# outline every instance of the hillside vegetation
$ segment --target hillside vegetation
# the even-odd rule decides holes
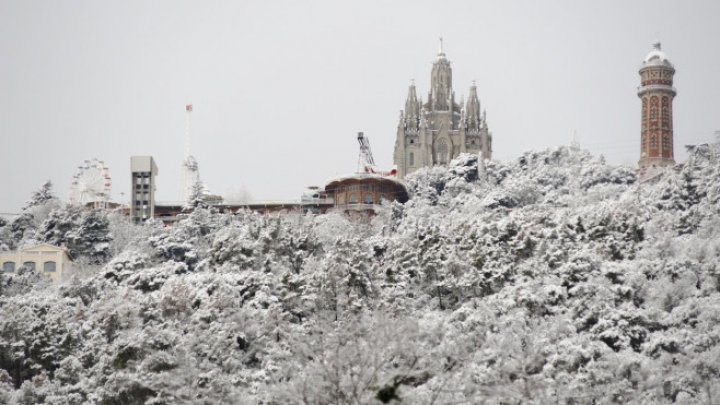
[[[138,227],[116,214],[61,206],[45,185],[14,222],[0,222],[0,243],[6,250],[38,242],[65,244],[77,259],[71,277],[56,286],[31,273],[0,274],[0,404],[383,404],[720,404],[720,146],[698,146],[681,170],[664,172],[641,184],[633,168],[612,166],[582,150],[566,148],[524,154],[514,161],[478,163],[476,157],[464,154],[445,168],[423,169],[406,179],[412,198],[407,204],[388,204],[369,222],[351,222],[341,214],[264,216],[245,211],[231,216],[200,207],[172,228],[153,222]]]

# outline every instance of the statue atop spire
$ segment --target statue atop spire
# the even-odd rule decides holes
[[[443,38],[441,37],[439,37],[439,45],[438,58],[444,58],[445,56],[445,54],[443,48]]]

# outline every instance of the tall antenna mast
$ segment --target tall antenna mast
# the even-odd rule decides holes
[[[185,156],[181,166],[182,172],[182,176],[180,188],[180,199],[186,203],[194,187],[199,181],[199,174],[197,162],[190,152],[191,142],[191,117],[193,109],[193,104],[187,104],[186,107]]]
[[[191,119],[193,108],[193,104],[186,104],[186,113],[185,144],[185,158],[190,157],[191,135]]]

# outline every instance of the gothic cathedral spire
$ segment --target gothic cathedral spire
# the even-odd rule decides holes
[[[440,38],[440,48],[436,60],[433,64],[431,75],[431,90],[429,102],[429,106],[431,110],[445,111],[450,109],[451,105],[452,87],[452,70],[449,62],[446,58],[443,49],[443,45],[442,38]]]

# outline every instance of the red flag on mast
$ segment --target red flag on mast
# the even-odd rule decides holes
[[[186,111],[191,112],[193,111],[193,107],[192,104],[188,104],[187,106],[186,104]]]

